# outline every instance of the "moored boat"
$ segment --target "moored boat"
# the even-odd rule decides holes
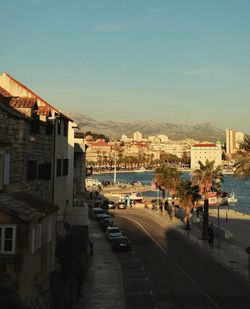
[[[236,203],[238,200],[236,197],[235,193],[233,191],[228,197],[228,203]]]

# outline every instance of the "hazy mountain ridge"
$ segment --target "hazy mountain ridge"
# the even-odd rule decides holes
[[[171,139],[193,138],[198,140],[202,140],[215,141],[220,138],[221,142],[225,140],[225,134],[224,130],[215,127],[208,123],[193,125],[176,124],[172,123],[165,122],[161,123],[155,122],[150,120],[142,121],[120,122],[112,120],[108,121],[98,121],[86,115],[75,112],[67,113],[79,126],[83,132],[90,131],[94,133],[101,133],[111,137],[117,138],[121,138],[122,134],[132,137],[133,132],[138,131],[142,133],[144,137],[151,135],[165,134]]]

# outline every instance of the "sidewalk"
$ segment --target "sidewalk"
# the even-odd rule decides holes
[[[107,241],[104,234],[95,220],[89,220],[89,235],[90,239],[93,244],[93,255],[88,273],[83,285],[81,298],[76,305],[76,309],[99,309],[103,308],[108,309],[125,309],[125,304],[120,265],[118,260],[112,250],[111,246]]]
[[[248,246],[250,247],[250,216],[242,214],[231,209],[227,214],[228,219],[226,221],[226,210],[220,210],[220,226],[233,234],[233,238],[226,240],[221,238],[215,237],[214,242],[214,248],[209,248],[207,240],[201,240],[202,233],[199,224],[192,224],[192,230],[184,230],[184,223],[179,219],[175,219],[175,221],[171,222],[167,213],[164,218],[159,212],[148,210],[148,212],[156,218],[163,225],[176,231],[182,237],[189,241],[193,245],[198,247],[206,254],[210,256],[230,271],[234,272],[236,275],[250,283],[250,280],[248,270],[248,256],[245,251]],[[209,218],[214,224],[216,227],[218,218],[217,210],[214,209],[209,211]]]

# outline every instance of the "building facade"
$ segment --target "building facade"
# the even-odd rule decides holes
[[[16,292],[25,304],[32,307],[48,308],[50,301],[48,292],[50,284],[50,276],[55,268],[55,255],[56,237],[54,228],[58,209],[53,203],[52,177],[53,161],[53,136],[51,132],[50,123],[31,117],[39,113],[35,101],[20,97],[16,103],[16,98],[4,95],[0,94],[0,173],[1,177],[0,182],[0,271],[8,275],[11,284],[16,287]]]
[[[231,129],[226,129],[226,154],[230,156],[240,149],[240,145],[244,140],[244,133],[242,132],[235,131]]]
[[[201,161],[204,165],[206,162],[206,160],[215,162],[214,165],[216,167],[222,164],[222,148],[220,143],[214,144],[210,143],[212,144],[196,144],[191,147],[191,169],[198,169],[200,166],[198,162]]]

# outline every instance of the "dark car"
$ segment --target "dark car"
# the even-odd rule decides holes
[[[113,218],[109,217],[111,218],[106,217],[104,219],[103,217],[100,221],[101,228],[105,231],[109,226],[113,226],[114,224]]]
[[[116,207],[116,205],[114,201],[106,200],[104,200],[102,204],[102,207],[105,209],[115,209]]]
[[[131,251],[131,243],[128,238],[129,237],[123,236],[119,237],[118,237],[112,240],[111,244],[114,251]]]

